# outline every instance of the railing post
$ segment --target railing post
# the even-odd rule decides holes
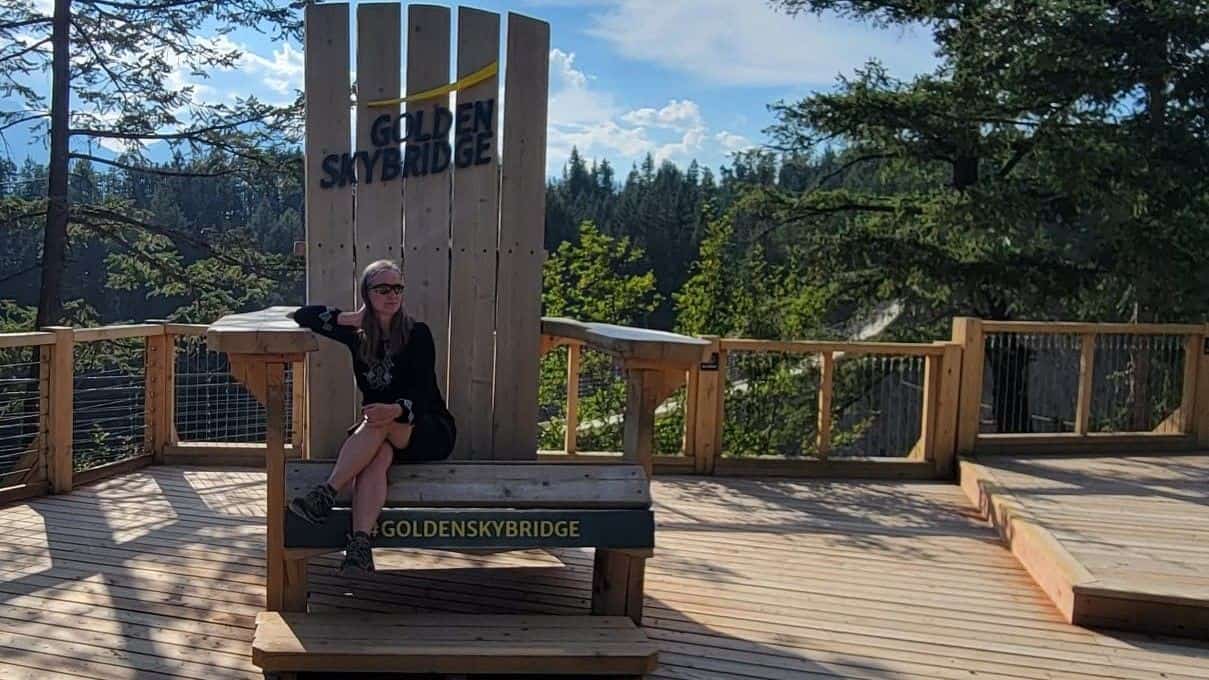
[[[1094,373],[1095,343],[1096,337],[1094,333],[1082,333],[1080,337],[1080,359],[1079,380],[1075,413],[1074,433],[1082,435],[1087,435],[1089,429],[1090,411],[1093,387]]]
[[[929,354],[924,359],[925,364],[922,391],[921,416],[919,440],[909,456],[912,460],[925,461],[935,461],[935,454],[937,415],[943,367],[943,357]]]
[[[955,457],[961,374],[963,361],[963,349],[959,344],[941,343],[944,347],[944,352],[940,359],[938,389],[935,395],[935,409],[933,439],[931,453],[937,476],[943,478],[952,478],[955,474]]]
[[[307,394],[306,361],[300,361],[292,364],[292,386],[291,403],[293,428],[291,442],[293,448],[292,457],[309,461],[309,454],[306,450],[307,434]]]
[[[1205,325],[1205,332],[1197,337],[1198,346],[1189,356],[1189,361],[1195,361],[1197,365],[1195,380],[1195,397],[1191,406],[1191,431],[1195,436],[1198,448],[1209,446],[1209,354],[1206,350],[1206,342],[1209,337],[1209,325]]]
[[[626,368],[627,393],[623,429],[623,460],[643,465],[649,479],[653,472],[653,466],[655,411],[660,402],[663,389],[663,372],[641,368]]]
[[[66,493],[71,490],[73,481],[73,388],[74,366],[74,332],[72,328],[55,326],[42,329],[55,334],[55,343],[51,348],[48,410],[49,414],[47,436],[48,442],[48,476],[52,493]]]
[[[685,393],[683,409],[684,422],[682,444],[682,454],[694,462],[695,470],[697,411],[697,396],[700,372],[699,363],[687,371],[685,383]]]
[[[37,459],[35,466],[35,473],[31,480],[49,482],[49,463],[51,456],[51,439],[50,435],[51,417],[50,409],[51,393],[51,376],[53,368],[54,350],[54,345],[43,345],[39,347],[38,412],[38,434],[35,442]]]
[[[818,458],[825,461],[829,456],[831,448],[831,436],[832,414],[834,364],[834,353],[830,351],[820,353],[820,384],[818,396],[818,404],[816,446]]]
[[[702,351],[706,360],[698,367],[697,374],[694,415],[695,419],[693,451],[695,473],[709,475],[714,473],[716,459],[719,455],[723,396],[725,389],[725,351],[720,349],[718,336],[700,336],[711,344]]]
[[[1206,336],[1202,334],[1193,334],[1184,337],[1184,361],[1181,388],[1182,386],[1181,400],[1178,409],[1179,417],[1177,425],[1179,433],[1196,435],[1196,415],[1198,407],[1203,409],[1205,404],[1197,404],[1197,388],[1200,358],[1202,354]]]
[[[572,343],[567,346],[567,396],[564,443],[564,452],[569,455],[575,454],[577,450],[578,411],[580,360],[581,346],[577,343]]]
[[[984,335],[981,319],[967,317],[954,317],[953,322],[953,341],[962,346],[962,352],[957,431],[957,453],[973,453],[980,424],[981,407],[984,367]]]
[[[152,454],[154,464],[163,464],[165,451],[171,440],[171,431],[173,420],[172,412],[174,405],[172,378],[175,354],[173,337],[167,333],[167,320],[149,320],[148,323],[160,323],[164,331],[159,335],[145,337],[145,448]]]

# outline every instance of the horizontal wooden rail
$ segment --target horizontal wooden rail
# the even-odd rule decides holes
[[[46,332],[22,332],[18,333],[12,333],[0,334],[0,349],[4,349],[28,347],[52,345],[56,342],[54,334]]]
[[[872,355],[897,356],[940,356],[944,354],[944,347],[939,345],[911,343],[883,343],[828,341],[778,341],[750,339],[721,338],[718,342],[721,349],[744,351],[759,351],[810,354],[840,353],[851,356]]]
[[[1191,335],[1205,333],[1205,326],[1194,324],[1143,324],[1121,323],[1046,322],[1028,321],[981,321],[982,333],[1049,334],[1113,334],[1136,335]]]
[[[194,337],[204,336],[208,327],[206,324],[190,324],[168,323],[164,325],[166,334],[177,336]]]
[[[74,338],[77,343],[161,336],[165,334],[164,326],[160,324],[135,324],[131,325],[118,325],[85,329],[74,329]]]

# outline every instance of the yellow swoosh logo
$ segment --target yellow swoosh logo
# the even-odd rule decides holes
[[[498,71],[498,61],[490,64],[479,70],[451,83],[427,90],[402,97],[393,99],[371,101],[366,104],[370,107],[385,106],[400,103],[426,100],[450,93],[450,92],[467,88],[484,81],[496,75]]]

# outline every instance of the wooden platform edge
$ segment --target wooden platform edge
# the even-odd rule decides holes
[[[1066,622],[1074,625],[1209,639],[1209,603],[1142,591],[1113,587],[1111,580],[1098,579],[1061,545],[1060,541],[997,479],[992,469],[965,456],[959,463],[960,484],[967,497],[985,519],[989,520],[1012,553],[1057,608]]]
[[[991,469],[967,457],[961,457],[959,461],[959,479],[962,490],[984,519],[989,520],[1008,548],[1037,584],[1055,605],[1067,623],[1075,623],[1078,616],[1075,586],[1093,581],[1092,576],[1022,504],[996,478]]]
[[[409,673],[466,674],[495,674],[522,673],[528,675],[563,674],[640,676],[658,668],[658,647],[626,616],[550,615],[449,615],[454,628],[470,626],[479,631],[497,626],[503,630],[549,627],[561,630],[588,627],[594,630],[613,630],[642,638],[618,642],[581,641],[582,649],[565,654],[554,644],[507,639],[507,634],[494,642],[484,641],[480,653],[475,653],[473,640],[457,639],[440,644],[433,640],[426,643],[402,639],[395,650],[377,642],[363,651],[352,651],[327,638],[310,640],[297,626],[315,631],[337,626],[358,625],[342,613],[283,613],[266,611],[257,615],[252,647],[252,663],[267,672],[348,671],[391,672],[406,667]],[[371,615],[372,621],[360,624],[375,626],[412,623],[430,630],[442,626],[442,616],[401,614],[397,615]],[[451,653],[449,643],[457,641],[458,653]]]

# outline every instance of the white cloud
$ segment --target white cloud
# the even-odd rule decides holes
[[[703,126],[692,128],[686,131],[679,142],[665,144],[659,147],[653,154],[656,163],[666,160],[686,160],[694,154],[702,149],[702,143],[706,136],[706,130]]]
[[[655,63],[712,83],[726,85],[776,86],[831,83],[839,73],[849,73],[872,56],[881,59],[895,75],[905,76],[931,70],[935,61],[931,54],[934,46],[930,36],[920,29],[879,29],[830,15],[790,17],[761,2],[750,0],[738,4],[730,0],[663,0],[657,4],[644,0],[619,0],[616,6],[595,15],[590,33],[609,42],[625,57]]]
[[[551,125],[574,125],[599,124],[612,118],[617,112],[617,105],[611,93],[599,91],[591,87],[588,75],[574,66],[575,55],[555,48],[550,52],[550,82],[549,121]]]
[[[702,118],[699,106],[691,100],[671,100],[667,105],[660,109],[650,108],[643,108],[628,112],[623,117],[624,121],[637,125],[665,127],[676,129],[690,129],[702,126]]]
[[[304,67],[304,53],[286,42],[280,50],[274,50],[271,59],[245,50],[241,62],[242,67],[252,72],[261,74],[263,83],[278,94],[289,95],[295,91],[303,89]]]
[[[588,159],[609,159],[616,167],[624,168],[650,153],[657,163],[667,160],[684,164],[695,157],[718,155],[718,148],[727,151],[752,146],[746,138],[726,132],[711,135],[707,123],[698,103],[689,99],[672,99],[660,105],[626,109],[620,106],[613,94],[596,86],[594,77],[575,64],[575,54],[555,48],[550,53],[550,91],[547,145],[547,174],[560,174],[573,146]]]
[[[743,136],[724,130],[714,135],[715,141],[723,148],[730,152],[743,150],[755,146],[750,140]]]

